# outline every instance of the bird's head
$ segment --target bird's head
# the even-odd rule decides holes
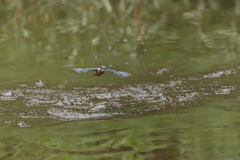
[[[107,68],[104,66],[100,66],[99,70],[105,70]]]
[[[99,66],[101,67],[99,68],[106,69],[106,67],[102,65],[103,66]]]

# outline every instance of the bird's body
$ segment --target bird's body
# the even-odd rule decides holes
[[[105,73],[106,67],[104,66],[102,66],[96,70],[95,76],[100,76]]]
[[[115,74],[119,76],[126,77],[132,76],[131,75],[131,73],[120,71],[119,71],[108,69],[104,66],[100,66],[99,68],[73,68],[72,70],[77,73],[85,73],[89,71],[93,71],[97,72],[95,74],[95,76],[100,76],[106,72],[107,71]]]

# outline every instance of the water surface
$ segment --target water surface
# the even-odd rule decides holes
[[[239,159],[239,102],[240,98],[239,85],[240,70],[239,57],[239,1],[232,0],[227,3],[223,1],[168,1],[151,0],[151,2],[122,0],[118,2],[102,1],[87,1],[79,0],[72,2],[64,1],[24,1],[0,2],[3,7],[1,12],[0,43],[1,52],[0,57],[0,159],[6,160],[25,159],[147,159],[194,159],[198,160],[213,159]],[[103,65],[109,68],[132,73],[131,77],[126,78],[107,73],[99,77],[95,77],[93,72],[78,74],[72,72],[71,68],[97,67]]]

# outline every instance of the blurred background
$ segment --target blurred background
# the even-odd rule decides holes
[[[71,67],[96,67],[103,65],[114,69],[130,71],[137,76],[134,80],[139,80],[139,77],[143,78],[141,70],[143,70],[145,75],[158,69],[168,66],[185,69],[175,73],[203,71],[211,70],[214,65],[233,64],[238,56],[239,48],[239,25],[240,3],[236,0],[225,1],[223,0],[200,0],[196,1],[186,0],[152,0],[148,1],[140,0],[126,0],[112,1],[106,0],[92,1],[76,0],[78,1],[56,0],[44,0],[40,1],[30,0],[23,1],[15,0],[4,0],[0,2],[1,7],[0,30],[0,43],[1,55],[0,64],[2,69],[0,73],[2,86],[11,85],[21,82],[29,82],[39,80],[44,80],[61,83],[71,75],[67,73]]]

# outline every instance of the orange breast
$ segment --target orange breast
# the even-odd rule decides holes
[[[95,76],[102,76],[100,75],[104,74],[105,71],[96,70]]]

